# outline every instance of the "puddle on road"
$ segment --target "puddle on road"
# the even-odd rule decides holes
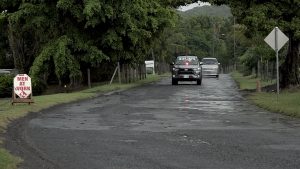
[[[75,120],[74,118],[70,120],[71,119],[50,120],[52,119],[49,118],[45,119],[34,119],[30,121],[30,126],[33,128],[37,127],[42,128],[54,129],[71,130],[110,130],[116,126],[103,126],[99,125],[97,119],[93,118],[82,120],[84,119],[77,119]]]
[[[261,146],[265,149],[271,149],[280,150],[295,151],[300,151],[300,146],[299,144],[295,145],[288,144],[285,144],[281,145],[269,145]]]

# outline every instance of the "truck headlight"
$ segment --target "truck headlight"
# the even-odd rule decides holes
[[[201,70],[201,68],[194,68],[194,72],[197,74],[199,74]]]
[[[176,68],[173,68],[173,71],[178,71],[180,69]]]

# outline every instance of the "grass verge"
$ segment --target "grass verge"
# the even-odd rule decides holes
[[[1,148],[0,149],[0,168],[3,169],[13,169],[17,168],[17,164],[21,162],[23,161],[19,158],[15,157],[10,154],[5,150]]]
[[[289,90],[285,90],[281,91],[277,101],[277,94],[273,92],[254,92],[250,93],[247,97],[250,101],[259,106],[272,112],[275,112],[290,116],[296,117],[300,117],[300,90],[298,89]],[[241,76],[243,75],[237,72],[233,72],[232,75],[233,79],[238,83],[241,90],[254,89],[256,88],[256,79],[250,76]],[[262,87],[273,84],[268,82],[264,82],[263,84],[262,82]]]
[[[256,78],[253,76],[252,75],[248,76],[244,76],[240,73],[238,72],[234,72],[231,74],[234,79],[237,83],[240,89],[243,90],[252,90],[256,89],[256,84],[257,80],[261,80],[257,78]],[[275,82],[276,84],[275,80],[271,80],[267,81],[261,81],[261,87],[263,87],[274,84]]]
[[[258,93],[253,93],[247,97],[252,101],[252,102],[259,106],[272,112],[277,112],[286,115],[300,118],[300,90],[296,90],[290,91],[286,90],[281,92],[279,96],[277,102],[277,94],[275,93],[268,93],[264,92]]]
[[[55,105],[71,102],[83,99],[91,98],[96,96],[100,93],[104,93],[117,90],[123,90],[135,87],[160,80],[164,75],[156,76],[158,75],[149,75],[146,79],[129,84],[121,84],[103,85],[84,90],[78,92],[70,93],[62,93],[49,95],[35,96],[34,101],[35,103],[30,105],[24,104],[17,104],[11,107],[11,103],[9,99],[0,99],[0,134],[5,133],[9,123],[16,119],[26,116],[30,112],[37,112]],[[0,148],[0,169],[16,169],[18,164],[22,161],[20,158],[12,156],[9,152],[2,148],[1,149],[2,145]],[[0,138],[0,143],[3,142],[3,138]]]

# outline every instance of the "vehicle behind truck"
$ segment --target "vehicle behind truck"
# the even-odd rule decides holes
[[[216,58],[203,58],[201,62],[200,62],[202,66],[203,74],[205,76],[210,76],[217,77],[218,79],[219,75],[219,70],[220,70],[219,66],[220,64]]]

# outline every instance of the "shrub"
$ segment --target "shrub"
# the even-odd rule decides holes
[[[39,79],[32,78],[32,89],[33,95],[40,95],[46,90],[47,86],[47,85],[43,80]]]
[[[13,78],[15,78],[11,75],[0,75],[0,97],[10,97],[12,96],[13,84]]]

